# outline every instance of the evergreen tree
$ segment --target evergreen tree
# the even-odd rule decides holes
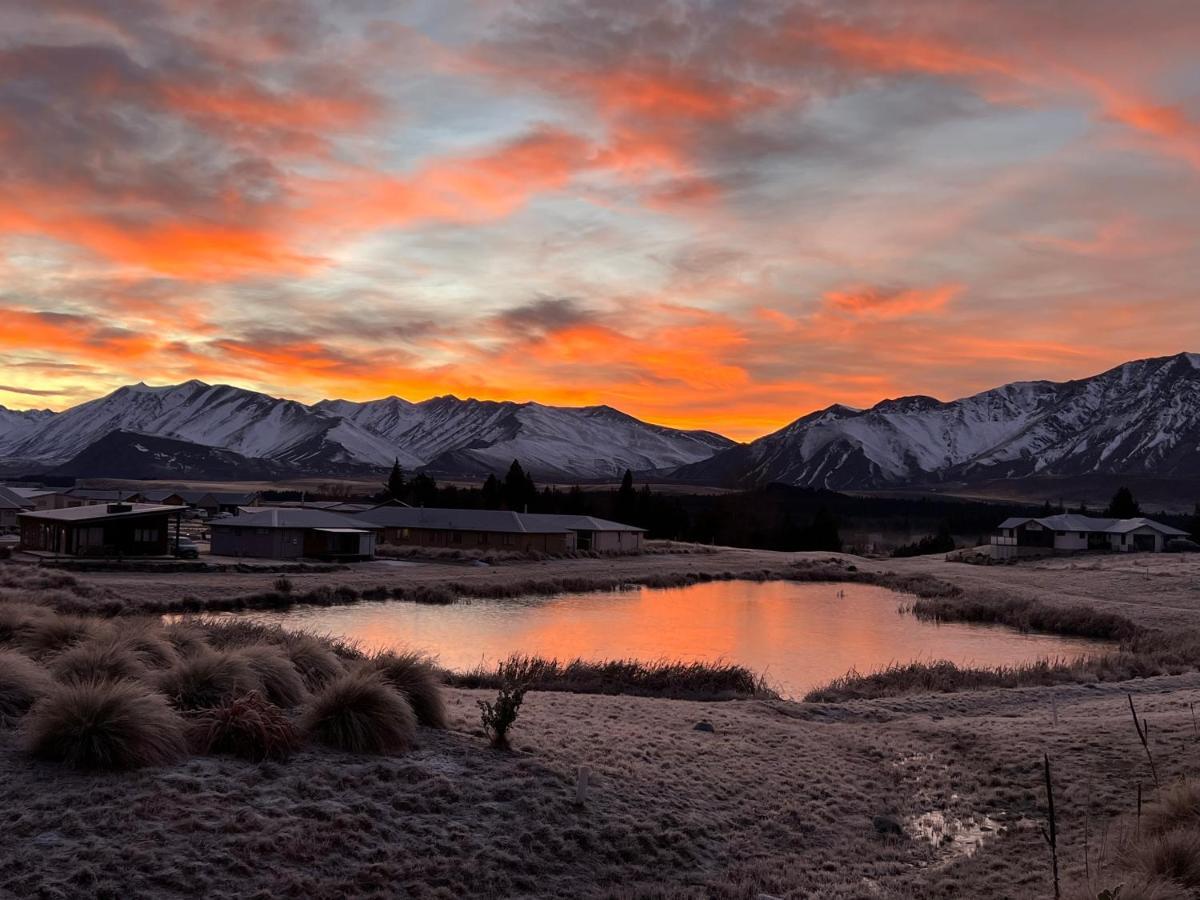
[[[637,518],[637,495],[633,483],[632,472],[627,468],[624,473],[620,487],[616,494],[614,512],[617,520],[625,524],[637,524],[633,521]]]
[[[1140,516],[1140,508],[1129,488],[1122,485],[1114,495],[1106,512],[1107,516],[1120,519],[1133,518]]]
[[[489,509],[493,510],[502,508],[503,501],[500,484],[494,474],[489,474],[481,489],[481,501],[483,509]]]
[[[514,459],[505,477],[501,492],[504,506],[510,510],[518,512],[526,511],[526,507],[536,504],[537,494],[535,485],[531,477],[527,474],[518,461]]]
[[[415,477],[411,484],[411,501],[418,506],[436,506],[438,499],[438,489],[435,479],[422,472]]]
[[[402,467],[400,465],[397,457],[384,485],[384,492],[388,498],[393,500],[402,501],[407,493],[407,484]]]
[[[570,488],[568,492],[565,504],[565,512],[571,514],[578,515],[585,514],[586,510],[586,501],[581,487],[577,483]]]

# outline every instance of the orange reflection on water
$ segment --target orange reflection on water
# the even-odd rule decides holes
[[[897,662],[940,659],[980,666],[1004,665],[1107,649],[1104,644],[974,625],[925,623],[898,611],[908,598],[875,586],[843,584],[806,584],[780,582],[716,582],[672,589],[639,589],[511,600],[476,601],[448,606],[425,606],[407,603],[366,603],[347,607],[302,608],[280,613],[238,613],[256,620],[340,635],[359,642],[365,649],[414,648],[436,655],[443,666],[457,670],[494,662],[516,652],[557,658],[723,660],[744,664],[762,673],[785,694],[796,695],[851,670],[870,671]]]

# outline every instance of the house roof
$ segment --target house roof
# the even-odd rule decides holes
[[[360,530],[370,526],[358,518],[323,510],[290,508],[268,507],[252,511],[244,508],[240,516],[214,519],[209,523],[209,528],[238,527],[285,529],[348,528]]]
[[[13,490],[0,485],[0,509],[30,509],[35,506],[34,502],[29,498],[20,494]]]
[[[1034,522],[1049,530],[1057,531],[1120,534],[1128,533],[1143,527],[1148,527],[1165,535],[1178,536],[1186,536],[1187,532],[1144,517],[1122,519],[1095,517],[1072,513],[1064,513],[1045,517],[1017,517],[1006,519],[998,527],[1002,529],[1015,528]]]
[[[558,514],[519,514],[523,520],[554,524],[572,531],[644,532],[646,529],[605,519],[582,515]]]
[[[162,514],[179,515],[182,511],[179,506],[137,503],[121,504],[122,507],[129,507],[128,511],[110,513],[108,504],[98,504],[61,509],[22,513],[19,518],[38,520],[72,522],[126,518]]]
[[[9,487],[8,490],[24,498],[31,499],[60,493],[60,491],[46,488]]]
[[[141,491],[141,495],[147,502],[158,503],[169,497],[178,496],[182,499],[185,499],[183,493],[179,491],[160,489],[160,490]]]
[[[358,513],[352,518],[383,527],[492,532],[497,533],[560,534],[570,531],[563,524],[527,521],[528,517],[510,511],[498,510],[422,508],[385,506]]]
[[[142,496],[139,492],[130,490],[81,488],[72,488],[65,492],[66,496],[97,501],[124,501],[130,498]]]

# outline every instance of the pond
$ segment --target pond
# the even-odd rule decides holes
[[[723,660],[752,667],[786,696],[797,696],[852,669],[867,673],[894,663],[947,659],[962,665],[996,666],[1075,656],[1112,649],[1102,642],[1017,632],[1006,627],[923,622],[900,610],[914,598],[883,588],[859,584],[725,581],[665,589],[634,588],[626,590],[498,600],[474,600],[444,607],[395,602],[225,614],[348,638],[368,650],[408,648],[430,652],[445,668],[461,670],[494,663],[514,652],[562,659]]]

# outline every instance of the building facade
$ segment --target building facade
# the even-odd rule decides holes
[[[111,503],[23,513],[19,515],[22,550],[66,556],[108,558],[169,556],[178,532],[178,520],[181,510],[175,507],[133,503]]]
[[[991,537],[991,550],[993,557],[1002,559],[1088,552],[1162,552],[1170,540],[1188,537],[1187,532],[1146,518],[1120,519],[1095,517],[1069,513],[1042,517],[1018,517],[1005,520]]]

